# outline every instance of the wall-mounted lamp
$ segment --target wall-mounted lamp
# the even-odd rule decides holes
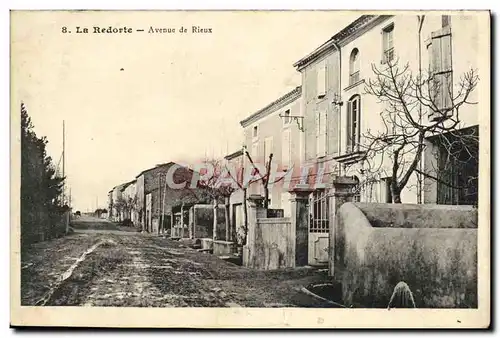
[[[288,121],[295,121],[297,124],[299,131],[304,132],[303,125],[303,116],[285,115],[279,114],[279,117],[282,118],[288,119]]]

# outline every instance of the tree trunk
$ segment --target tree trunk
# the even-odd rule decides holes
[[[216,198],[214,198],[213,201],[213,241],[217,240],[217,207],[218,207]]]
[[[269,189],[267,185],[267,183],[264,187],[264,200],[263,204],[264,208],[265,209],[267,210],[269,206],[268,204],[269,198]]]
[[[400,190],[397,186],[396,180],[393,178],[391,185],[391,189],[392,199],[393,203],[398,204],[402,203],[401,202],[401,188]]]
[[[231,241],[231,223],[232,223],[230,219],[230,197],[228,196],[226,197],[225,198],[225,221],[226,233],[225,235],[226,239],[224,240],[228,241]]]

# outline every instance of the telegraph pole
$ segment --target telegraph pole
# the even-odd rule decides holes
[[[63,143],[62,162],[62,175],[64,179],[63,182],[62,197],[62,201],[63,207],[65,204],[65,190],[66,186],[65,171],[65,122],[63,119]]]

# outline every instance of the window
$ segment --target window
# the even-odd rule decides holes
[[[359,50],[356,48],[354,48],[351,53],[350,60],[350,66],[349,71],[350,69],[349,75],[350,73],[349,80],[349,84],[351,85],[356,83],[359,82],[360,77],[359,74]]]
[[[291,144],[290,129],[286,129],[283,131],[282,150],[282,163],[283,169],[287,169],[290,167],[291,149]]]
[[[347,141],[346,143],[348,152],[352,152],[356,150],[359,144],[360,136],[360,109],[361,101],[359,95],[355,95],[348,101],[347,108]]]
[[[394,28],[394,24],[391,24],[382,30],[383,38],[383,48],[382,63],[386,63],[393,60],[394,58],[393,34]]]
[[[326,64],[321,64],[318,66],[317,73],[317,98],[321,98],[325,97],[326,93],[326,79],[327,77]]]
[[[430,43],[428,44],[430,81],[429,84],[430,97],[433,104],[433,109],[431,109],[429,119],[435,120],[443,117],[443,114],[448,115],[452,113],[451,109],[453,105],[452,101],[453,91],[452,64],[451,28],[448,25],[440,30],[432,33]],[[441,115],[436,113],[441,111]]]
[[[329,233],[329,214],[330,216],[329,207],[329,198],[328,194],[326,190],[315,190],[312,195],[312,202],[310,205],[311,210],[310,213],[310,222],[309,233]]]
[[[327,118],[326,111],[321,111],[316,113],[315,117],[316,135],[316,151],[317,157],[322,157],[326,155],[327,128]]]
[[[479,139],[479,128],[477,126],[457,131],[443,135],[434,142],[434,146],[438,148],[435,156],[437,156],[437,204],[462,205],[477,205],[478,201],[479,153],[479,143],[470,135],[476,135]],[[470,136],[464,139],[464,135]],[[444,139],[448,140],[445,143]]]
[[[288,125],[291,121],[290,115],[290,111],[289,109],[285,111],[283,115],[284,117],[283,116],[283,121],[284,125]]]
[[[258,126],[254,126],[252,132],[252,134],[253,138],[257,138],[258,136]]]

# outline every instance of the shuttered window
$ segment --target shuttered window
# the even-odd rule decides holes
[[[327,128],[327,118],[326,111],[321,111],[316,113],[315,117],[316,131],[316,153],[317,157],[322,157],[326,155]]]
[[[359,82],[360,78],[359,72],[360,68],[359,61],[359,50],[356,48],[354,48],[351,53],[350,60],[350,67],[349,69],[350,73],[349,80],[349,84],[352,85],[358,82]]]
[[[291,144],[290,129],[286,129],[283,131],[282,140],[282,163],[283,169],[287,169],[290,167],[290,163],[291,153],[290,155],[291,149]]]
[[[428,46],[429,55],[430,79],[429,83],[431,96],[435,110],[439,110],[442,114],[435,114],[432,111],[430,118],[433,120],[441,117],[443,113],[451,116],[453,90],[452,61],[451,30],[448,25],[440,30],[432,33],[430,44]]]
[[[326,75],[327,73],[326,68],[326,64],[320,64],[317,69],[317,97],[319,98],[323,98],[326,94]]]
[[[393,60],[394,58],[394,49],[393,38],[394,24],[390,24],[389,26],[385,27],[382,31],[382,41],[383,47],[382,45],[383,52],[382,59],[382,63],[386,63]]]
[[[349,100],[347,106],[347,124],[346,128],[347,132],[346,138],[347,152],[352,152],[356,150],[359,143],[360,135],[360,105],[361,101],[359,95],[356,95]]]

